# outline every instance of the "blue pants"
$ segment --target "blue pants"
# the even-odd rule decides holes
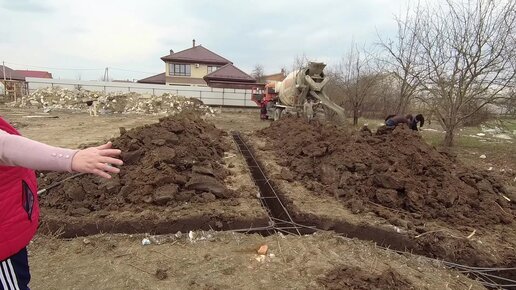
[[[23,248],[21,251],[5,260],[0,262],[0,290],[29,290],[28,286],[30,279],[29,267],[28,262],[27,249]]]
[[[387,127],[395,127],[396,125],[396,124],[392,119],[388,119],[385,123]]]

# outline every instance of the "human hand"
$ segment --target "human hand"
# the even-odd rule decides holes
[[[72,170],[78,172],[87,173],[91,173],[107,179],[111,178],[110,173],[119,173],[121,170],[108,164],[118,165],[122,165],[123,161],[116,158],[121,154],[121,150],[117,149],[111,149],[113,143],[109,142],[105,144],[97,147],[91,147],[78,151],[74,156],[72,162]]]

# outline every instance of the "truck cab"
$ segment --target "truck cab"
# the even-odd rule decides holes
[[[268,83],[263,86],[257,86],[252,88],[251,99],[259,106],[261,110],[260,117],[262,120],[266,120],[272,117],[271,108],[273,108],[277,100],[278,95],[275,91],[275,83]]]

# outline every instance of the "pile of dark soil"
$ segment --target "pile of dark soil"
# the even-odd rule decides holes
[[[356,267],[350,267],[343,265],[339,265],[326,274],[324,277],[319,278],[318,282],[325,287],[324,289],[336,290],[345,289],[367,290],[372,289],[372,290],[381,289],[394,289],[399,290],[414,289],[413,285],[408,280],[392,269],[388,269],[379,274],[365,271],[366,270]]]
[[[447,154],[439,152],[433,147],[424,142],[419,134],[403,126],[397,127],[394,131],[375,134],[365,131],[351,133],[339,127],[315,122],[309,123],[299,118],[291,117],[274,123],[269,127],[258,132],[258,136],[268,138],[272,143],[272,148],[280,160],[278,164],[287,168],[278,178],[301,181],[309,189],[315,193],[335,196],[355,213],[370,211],[395,223],[409,221],[409,227],[414,226],[410,221],[421,220],[441,220],[458,226],[477,225],[509,224],[514,221],[516,207],[503,197],[511,195],[500,181],[490,174],[471,170],[463,166]]]
[[[230,200],[237,194],[226,187],[223,182],[229,172],[223,167],[223,155],[228,146],[223,139],[225,133],[214,126],[193,115],[181,115],[159,119],[159,123],[144,126],[127,131],[121,127],[121,136],[112,140],[114,148],[122,149],[122,158],[125,164],[121,168],[121,172],[108,181],[92,175],[84,175],[65,182],[52,190],[41,198],[41,206],[48,208],[60,209],[73,214],[86,214],[92,211],[106,210],[111,211],[121,210],[138,211],[151,207],[173,207],[186,202],[207,202],[219,199]],[[40,189],[65,178],[71,174],[48,173],[40,181]]]

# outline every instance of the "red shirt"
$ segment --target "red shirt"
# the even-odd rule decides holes
[[[26,247],[36,232],[39,221],[39,211],[37,191],[37,180],[34,171],[26,168],[13,166],[0,166],[0,262],[15,254]],[[16,135],[20,135],[19,132],[4,120],[0,117],[0,129],[10,134]]]

